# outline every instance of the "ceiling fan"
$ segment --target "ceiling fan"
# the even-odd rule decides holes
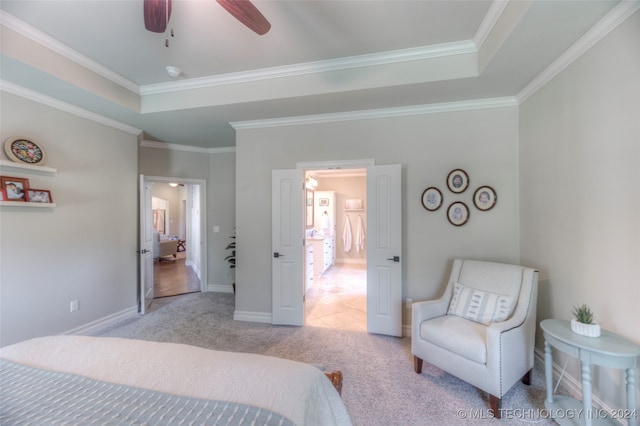
[[[216,0],[220,5],[243,24],[259,35],[263,35],[267,33],[272,26],[269,22],[250,0]],[[165,32],[171,15],[171,0],[144,0],[144,14],[145,28],[152,32],[161,33]]]

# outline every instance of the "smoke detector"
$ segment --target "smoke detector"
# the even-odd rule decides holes
[[[167,72],[170,77],[174,78],[178,78],[181,74],[182,73],[180,69],[176,67],[172,66],[167,66],[166,69]]]

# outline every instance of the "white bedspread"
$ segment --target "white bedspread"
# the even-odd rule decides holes
[[[299,425],[351,425],[347,411],[338,393],[322,371],[311,365],[278,358],[260,355],[216,351],[187,345],[114,338],[79,336],[50,336],[26,341],[0,349],[0,357],[34,367],[77,374],[103,381],[128,385],[191,397],[233,401],[265,408],[280,413]]]

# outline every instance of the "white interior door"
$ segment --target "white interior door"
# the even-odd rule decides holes
[[[401,234],[402,217],[401,206],[401,168],[399,164],[390,165],[372,166],[367,167],[367,328],[367,332],[396,336],[402,336],[402,284],[401,249],[402,245]]]
[[[140,262],[139,267],[139,310],[140,314],[145,314],[147,308],[153,299],[153,244],[152,219],[152,183],[145,181],[144,175],[140,175],[140,208],[140,231],[139,258]]]
[[[302,170],[272,170],[272,324],[303,326],[305,321],[304,286],[304,267],[303,263],[304,247],[304,237],[303,233],[304,225],[304,192]]]

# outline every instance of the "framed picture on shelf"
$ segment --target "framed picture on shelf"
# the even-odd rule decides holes
[[[4,176],[0,176],[0,186],[4,191],[6,201],[19,201],[26,202],[26,192],[29,187],[29,183],[28,179],[24,178],[20,178]]]
[[[441,192],[438,188],[434,187],[429,187],[423,191],[421,198],[422,205],[426,210],[433,211],[438,210],[441,206],[443,202],[443,197]]]
[[[449,174],[447,178],[447,185],[450,191],[456,193],[461,193],[465,191],[469,185],[469,178],[467,174],[464,170],[460,169],[453,169]]]
[[[6,201],[6,193],[4,189],[0,189],[0,201]]]
[[[473,201],[476,208],[482,211],[486,211],[492,209],[496,204],[497,200],[497,196],[493,188],[489,186],[480,186],[474,193]]]
[[[27,201],[37,203],[53,203],[51,192],[48,190],[28,188],[27,191]]]
[[[453,202],[449,207],[447,211],[447,216],[450,223],[455,226],[462,226],[468,221],[469,217],[469,210],[466,204],[462,202]]]

